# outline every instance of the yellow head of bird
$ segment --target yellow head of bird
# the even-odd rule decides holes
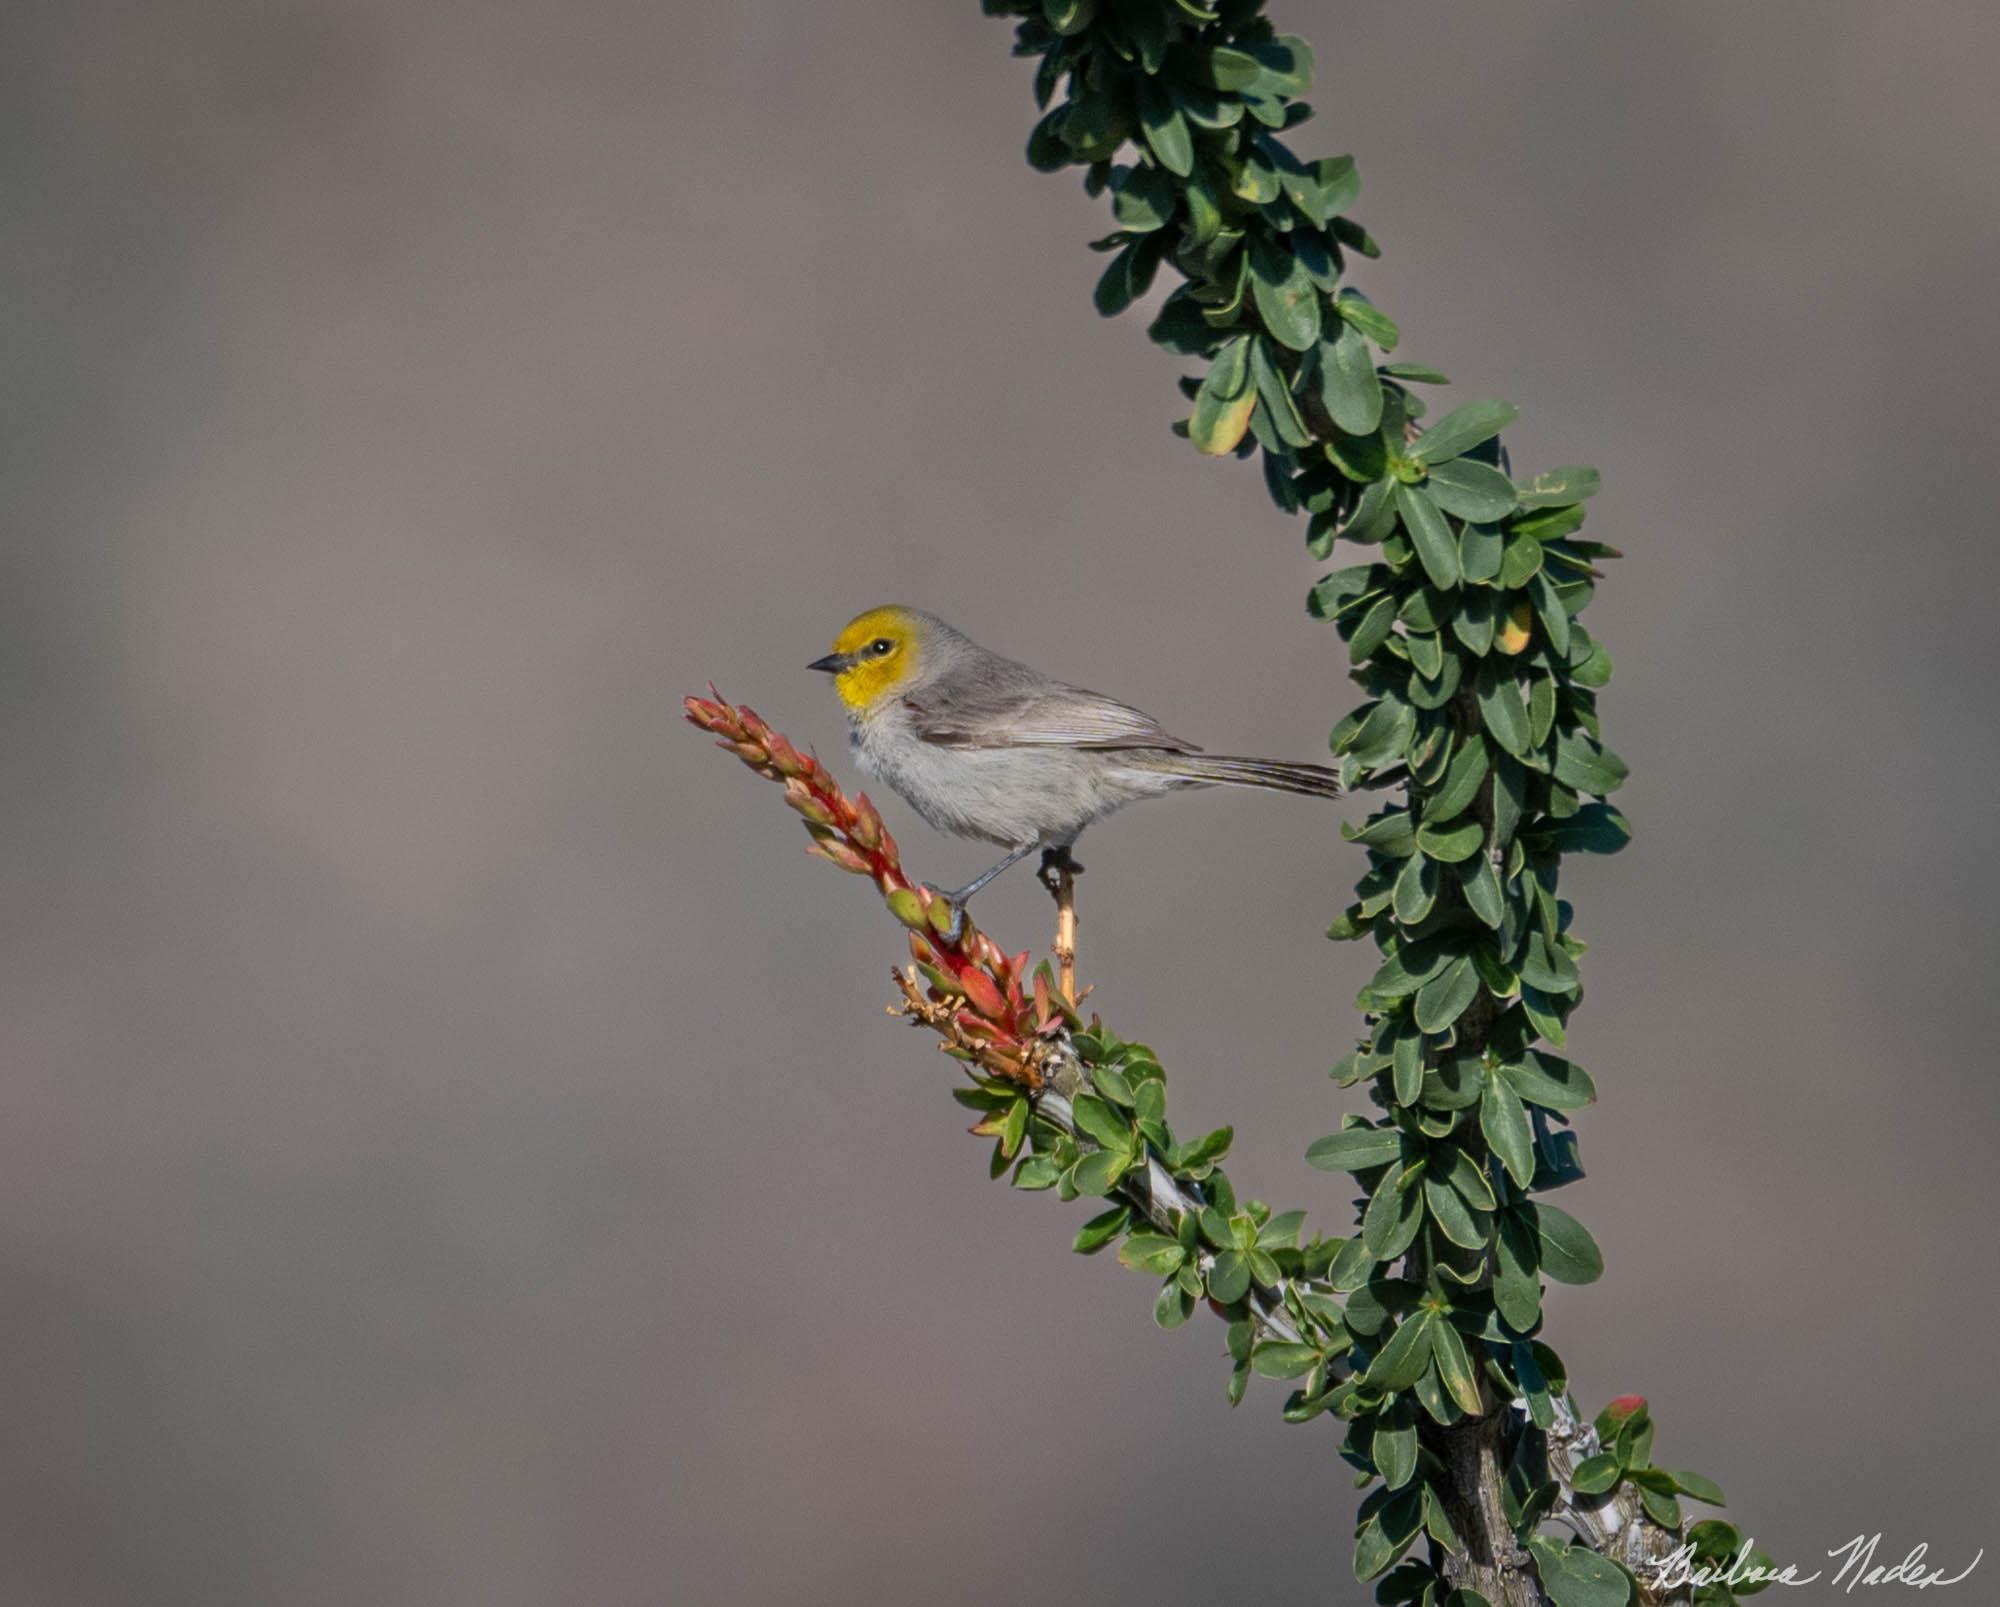
[[[843,704],[851,711],[861,712],[910,684],[918,673],[923,622],[912,610],[892,605],[869,609],[852,620],[836,635],[832,651],[807,667],[830,673]]]

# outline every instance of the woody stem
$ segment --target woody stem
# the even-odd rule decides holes
[[[1057,867],[1056,877],[1057,927],[1053,948],[1058,970],[1058,983],[1063,996],[1073,1004],[1076,999],[1076,934],[1077,920],[1074,901],[1074,870],[1065,858]]]

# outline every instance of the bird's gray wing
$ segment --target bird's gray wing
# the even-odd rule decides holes
[[[1170,734],[1146,713],[1095,692],[1053,681],[1031,686],[1005,686],[939,695],[937,688],[905,698],[918,738],[939,746],[962,748],[1060,747],[1108,750],[1143,748],[1199,753],[1198,746]]]

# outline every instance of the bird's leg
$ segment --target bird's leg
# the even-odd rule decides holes
[[[1065,998],[1073,1005],[1076,999],[1076,916],[1074,900],[1074,879],[1084,868],[1071,857],[1069,844],[1044,849],[1038,876],[1055,899],[1057,906],[1057,929],[1052,949],[1057,963],[1059,987]]]
[[[1021,860],[1038,845],[1031,842],[1013,850],[1003,859],[960,889],[948,891],[924,884],[953,908],[952,928],[947,935],[955,942],[962,931],[962,911],[972,897],[1006,870]]]

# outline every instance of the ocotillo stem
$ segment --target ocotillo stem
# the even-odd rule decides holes
[[[1058,970],[1058,983],[1063,996],[1074,1005],[1077,996],[1076,977],[1076,935],[1077,921],[1074,898],[1074,872],[1066,861],[1057,866],[1056,898],[1058,910],[1057,928],[1053,948]]]

